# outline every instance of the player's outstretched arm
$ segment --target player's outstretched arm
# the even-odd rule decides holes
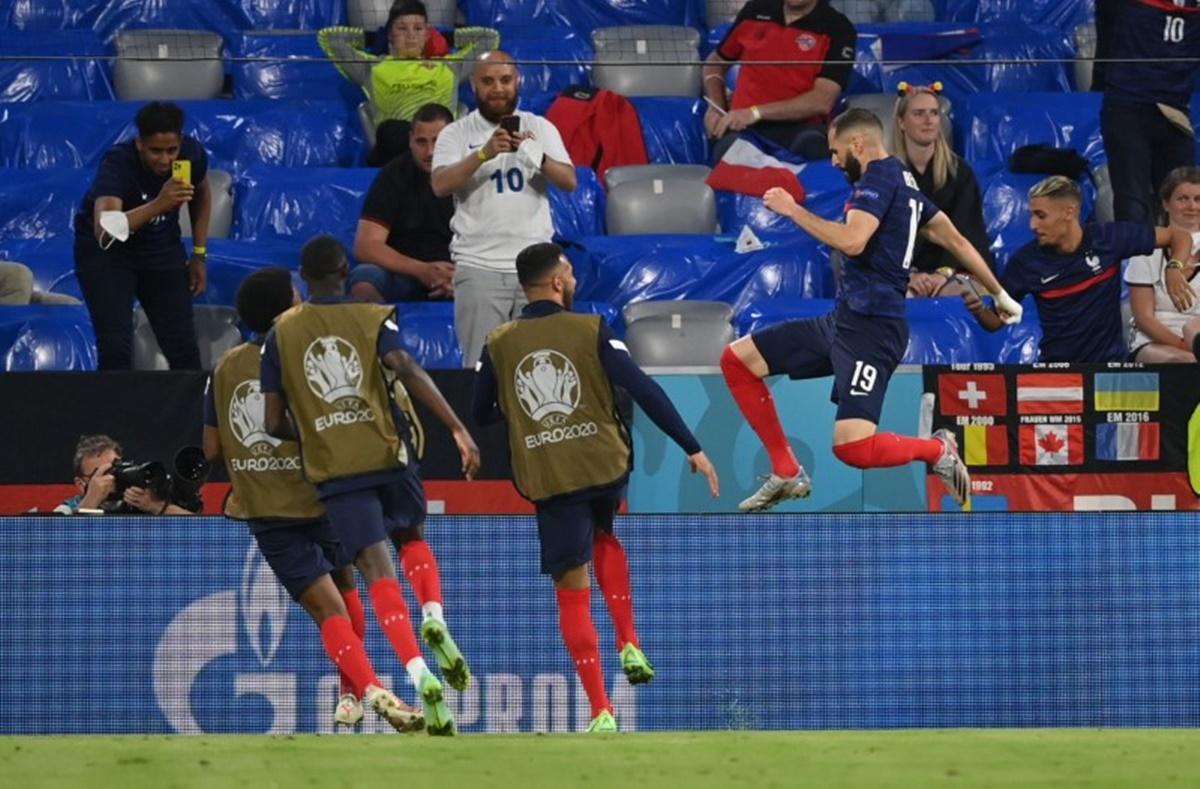
[[[382,356],[383,363],[395,372],[411,396],[423,404],[450,430],[459,449],[464,476],[469,480],[478,472],[480,464],[480,451],[464,425],[425,370],[405,350],[395,349]]]
[[[719,480],[715,468],[709,460],[704,452],[701,451],[688,456],[688,460],[692,473],[700,473],[704,475],[707,480],[712,498],[719,498]]]
[[[847,215],[845,223],[834,222],[821,218],[799,205],[788,191],[775,186],[764,194],[763,201],[766,208],[790,219],[820,243],[830,246],[848,256],[854,257],[862,253],[879,226],[879,219],[868,212],[852,209]]]
[[[972,302],[964,296],[968,308],[988,331],[995,331],[1000,325],[1020,322],[1022,307],[1005,291],[986,262],[974,247],[957,229],[943,211],[939,211],[925,225],[921,232],[930,241],[951,252],[954,256],[974,278],[980,282],[995,299],[996,312],[989,312],[979,305],[979,313],[972,309]],[[989,315],[999,320],[1001,324],[993,326]]]

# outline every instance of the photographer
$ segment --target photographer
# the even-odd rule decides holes
[[[190,496],[194,501],[185,502],[192,510],[168,500],[169,496],[138,486],[128,486],[122,490],[117,478],[111,472],[114,464],[120,462],[122,450],[119,444],[106,435],[89,435],[80,438],[74,453],[74,481],[81,494],[65,500],[53,511],[58,514],[72,515],[81,510],[101,510],[114,514],[191,515],[200,510],[198,496]]]

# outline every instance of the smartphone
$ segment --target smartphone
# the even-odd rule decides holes
[[[516,115],[503,116],[500,122],[500,127],[511,134],[515,135],[520,132],[520,117]]]
[[[191,183],[191,163],[187,160],[175,160],[172,164],[172,176],[174,179],[190,185]]]
[[[973,278],[965,275],[960,274],[955,276],[955,279],[962,283],[966,284],[969,288],[985,307],[990,309],[999,316],[999,311],[993,302],[989,308],[988,302],[984,300],[984,295],[978,289]]]

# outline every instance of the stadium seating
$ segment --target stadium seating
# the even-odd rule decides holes
[[[6,34],[0,38],[0,78],[0,103],[57,100],[81,100],[94,101],[111,99],[114,95],[109,68],[105,62],[85,58],[107,55],[106,49],[94,32],[89,29],[55,31],[21,31],[20,35]],[[58,56],[66,52],[81,55],[82,60],[24,60],[7,58]],[[4,18],[0,15],[0,27]]]
[[[0,242],[25,239],[41,240],[72,233],[72,217],[87,187],[86,176],[78,170],[19,170],[0,168]]]
[[[611,167],[605,172],[604,183],[606,189],[611,190],[623,183],[640,180],[670,178],[675,181],[684,180],[703,182],[711,172],[711,168],[702,164],[687,164],[673,165],[650,164],[646,165],[630,165]]]
[[[168,30],[126,30],[117,35],[117,59],[114,66],[114,81],[117,97],[124,100],[166,100],[211,99],[219,95],[223,87],[224,72],[221,60],[223,42],[218,34],[202,31]]]
[[[286,99],[337,100],[351,107],[363,99],[363,91],[359,86],[344,78],[331,63],[317,61],[325,57],[312,30],[249,30],[240,33],[227,42],[232,56],[239,58],[262,58],[260,62],[239,62],[232,65],[233,95],[235,99]]]
[[[330,233],[350,245],[357,224],[363,199],[377,172],[373,169],[329,168],[275,168],[258,166],[246,170],[235,182],[234,200],[235,214],[234,237],[245,240],[290,238],[304,240],[320,233]]]
[[[394,0],[345,0],[349,24],[369,30],[373,30],[385,24]],[[424,0],[429,24],[437,26],[450,26],[454,24],[457,10],[455,0]]]
[[[550,208],[556,236],[563,239],[576,239],[605,233],[606,195],[593,170],[587,167],[576,167],[577,187],[573,193],[566,193],[550,184],[549,188]]]
[[[706,105],[701,99],[685,97],[657,97],[637,96],[630,99],[638,114],[647,155],[650,163],[679,164],[686,163],[707,164],[709,159],[709,143],[703,128],[702,120]]]
[[[227,171],[213,169],[208,172],[206,179],[212,194],[211,212],[208,233],[208,238],[228,238],[231,229],[233,214],[232,177]],[[190,238],[192,234],[189,205],[184,205],[180,212],[180,224],[184,237]]]
[[[656,301],[638,301],[627,304],[622,311],[624,322],[627,327],[643,319],[674,315],[680,315],[695,319],[718,320],[729,324],[733,317],[733,308],[725,302],[697,300],[658,300]]]
[[[856,25],[864,24],[914,21],[933,21],[935,17],[935,10],[930,0],[831,0],[831,5],[845,15]]]
[[[237,310],[229,306],[194,305],[194,321],[202,368],[211,371],[221,355],[242,342],[243,337],[238,327]],[[168,362],[162,353],[145,313],[139,307],[134,314],[133,359],[133,370],[169,370]]]
[[[0,306],[0,352],[4,371],[95,370],[97,362],[94,337],[86,308],[82,306],[56,305]]]
[[[703,9],[696,0],[640,0],[636,2],[612,2],[608,0],[542,0],[536,3],[525,0],[462,0],[460,7],[470,25],[485,25],[532,24],[572,27],[587,34],[598,28],[628,25],[679,25],[699,28],[702,24]]]
[[[1093,22],[1076,26],[1073,35],[1076,51],[1073,73],[1074,88],[1078,91],[1090,91],[1092,86],[1094,61],[1096,46],[1096,30]]]
[[[667,172],[661,176],[626,181],[608,190],[606,222],[610,235],[636,235],[652,233],[691,233],[710,234],[716,229],[716,208],[713,190],[705,183],[686,173],[677,178]]]
[[[543,26],[506,25],[499,28],[501,46],[517,60],[521,79],[521,108],[543,115],[556,96],[570,86],[591,86],[591,62],[594,58],[594,51],[589,37],[572,28],[562,27],[548,30]]]
[[[749,226],[756,232],[797,233],[794,223],[765,208],[760,197],[724,191],[717,191],[718,219],[721,227],[732,233],[740,232],[742,226]],[[850,187],[843,173],[828,161],[807,163],[799,175],[806,192],[804,204],[809,210],[827,219],[841,219],[844,206],[850,195]]]
[[[597,62],[593,70],[594,85],[628,96],[699,96],[701,87],[701,68],[699,54],[699,34],[695,29],[662,25],[647,25],[599,29],[592,33]]]
[[[627,326],[625,341],[631,356],[638,365],[645,367],[715,367],[725,346],[735,338],[733,328],[728,319],[702,312],[694,314],[683,307],[670,314],[645,317]]]
[[[970,97],[957,107],[955,121],[963,136],[963,156],[970,161],[988,160],[1007,161],[1012,151],[1024,145],[1041,143],[1061,147],[1073,148],[1086,158],[1094,169],[1106,160],[1100,131],[1099,114],[1101,95],[1097,93],[1031,93],[1014,94],[994,93]]]

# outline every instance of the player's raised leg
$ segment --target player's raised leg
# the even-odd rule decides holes
[[[593,557],[592,561],[597,583],[605,600],[615,631],[617,648],[620,654],[622,668],[631,685],[647,683],[655,677],[655,670],[641,649],[634,622],[632,592],[627,557],[623,546],[611,529],[612,514],[607,513],[609,525],[607,530],[598,524],[593,543]],[[597,513],[598,519],[606,513]],[[601,507],[608,502],[599,502]]]

